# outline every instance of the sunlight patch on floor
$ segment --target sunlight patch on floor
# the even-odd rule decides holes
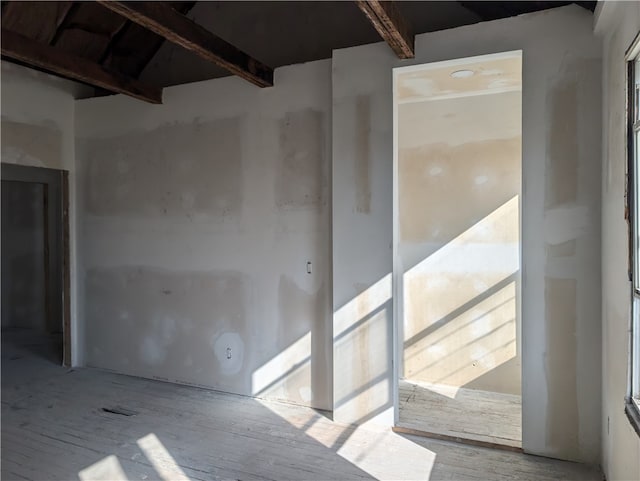
[[[110,455],[82,470],[77,474],[81,481],[101,481],[124,480],[128,480],[117,457],[113,455]]]
[[[424,389],[426,389],[451,399],[455,399],[461,387],[441,384],[428,383],[410,380],[405,380],[406,383],[410,384],[414,384]]]
[[[155,434],[152,433],[136,441],[138,445],[150,462],[160,477],[166,481],[189,481],[189,479],[172,456],[160,441]]]
[[[302,407],[294,408],[296,412],[292,413],[292,406],[264,400],[259,402],[266,408],[326,447],[336,452],[339,456],[376,479],[429,479],[436,459],[435,453],[406,438],[391,431],[390,427],[373,419],[359,426],[337,423],[318,413]],[[417,470],[421,474],[416,478]],[[385,462],[381,463],[382,458]]]
[[[377,427],[366,424],[357,428],[337,451],[338,455],[347,460],[376,479],[416,479],[416,472],[420,472],[419,479],[429,480],[436,458],[435,453],[403,437],[392,432],[389,427]],[[384,459],[385,463],[380,463],[380,459]]]

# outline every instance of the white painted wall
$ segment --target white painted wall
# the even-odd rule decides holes
[[[87,365],[135,375],[206,386],[230,392],[279,399],[326,409],[331,409],[330,222],[330,60],[276,69],[274,87],[261,90],[238,78],[225,78],[164,89],[164,105],[154,106],[121,96],[78,101],[76,110],[77,158],[83,186],[82,225],[83,310],[86,323],[85,355]],[[307,261],[312,263],[312,274],[307,274]]]
[[[640,4],[636,2],[598,2],[595,31],[604,41],[603,62],[603,87],[602,212],[602,378],[602,466],[608,481],[640,479],[640,439],[633,429],[624,412],[624,402],[627,386],[629,352],[629,324],[631,300],[631,288],[628,278],[628,232],[625,217],[626,154],[626,70],[625,53],[640,30]]]
[[[592,32],[592,15],[574,4],[560,9],[416,36],[416,59],[401,61],[382,43],[334,51],[333,64],[333,178],[334,372],[334,417],[341,421],[356,422],[382,414],[381,421],[392,422],[393,387],[392,370],[392,308],[390,285],[384,281],[392,272],[393,137],[392,132],[392,71],[394,67],[515,50],[523,50],[523,192],[522,213],[523,445],[526,452],[561,458],[598,462],[600,446],[600,341],[600,205],[600,44]],[[341,342],[340,332],[348,332],[351,343]],[[562,258],[553,257],[558,250],[573,252]]]
[[[1,61],[1,100],[2,162],[65,170],[69,171],[70,213],[75,212],[76,202],[76,193],[74,119],[74,108],[75,98],[86,93],[88,88],[79,84],[52,76],[17,65]],[[71,292],[72,365],[82,365],[79,324],[76,307],[77,291],[77,245],[76,241],[77,219],[72,213],[70,220]]]

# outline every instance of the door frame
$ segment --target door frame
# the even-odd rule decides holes
[[[45,219],[45,286],[48,323],[51,316],[58,312],[62,317],[63,346],[62,361],[62,366],[71,366],[71,348],[72,344],[71,331],[70,259],[69,218],[69,194],[68,171],[48,168],[17,165],[2,162],[0,180],[7,181],[43,184],[44,188],[44,198],[46,212]],[[59,290],[62,294],[58,300],[50,293]],[[60,256],[50,255],[51,252],[60,252]]]
[[[428,65],[450,66],[465,65],[471,60],[480,59],[503,58],[510,55],[519,55],[522,60],[524,70],[524,53],[522,49],[518,49],[456,58],[445,60],[435,60],[403,66],[394,67],[391,72],[392,80],[392,120],[393,124],[392,137],[393,154],[392,191],[392,295],[394,300],[392,315],[392,363],[393,429],[399,432],[403,428],[398,428],[399,420],[399,384],[404,368],[403,364],[404,354],[404,295],[403,268],[398,248],[399,242],[399,219],[398,128],[398,103],[396,98],[398,77],[403,74],[420,71],[428,70]],[[518,256],[519,270],[517,275],[516,288],[517,315],[520,320],[520,337],[517,348],[522,354],[522,288],[523,266],[523,238],[522,234],[523,222],[523,201],[524,152],[521,148],[521,158],[520,197],[518,210],[519,228],[519,241]],[[524,113],[524,73],[523,69],[521,80],[521,108]],[[522,381],[524,378],[524,358],[520,367],[521,381],[520,391],[523,395]],[[524,402],[523,401],[521,418],[522,428],[524,432]],[[524,139],[524,125],[522,125],[522,136]],[[522,447],[516,450],[522,453]],[[521,435],[521,443],[525,437]]]

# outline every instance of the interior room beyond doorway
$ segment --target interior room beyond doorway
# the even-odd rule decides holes
[[[521,51],[395,69],[396,146],[397,158],[396,193],[396,285],[401,302],[398,311],[400,350],[398,428],[429,435],[513,449],[521,448],[520,210],[521,180],[522,109]]]

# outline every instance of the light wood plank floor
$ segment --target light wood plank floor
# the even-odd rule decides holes
[[[399,386],[399,427],[445,436],[517,448],[522,447],[521,420],[521,396],[447,386],[407,380],[401,380]]]
[[[268,402],[196,388],[141,379],[90,369],[67,369],[59,367],[25,349],[6,344],[3,337],[2,356],[2,479],[61,480],[81,479],[184,480],[386,479],[475,480],[602,480],[601,471],[578,464],[397,434],[386,428],[363,426],[356,428],[331,421],[323,414],[307,408],[275,402]],[[105,412],[103,408],[121,411],[128,415]]]

